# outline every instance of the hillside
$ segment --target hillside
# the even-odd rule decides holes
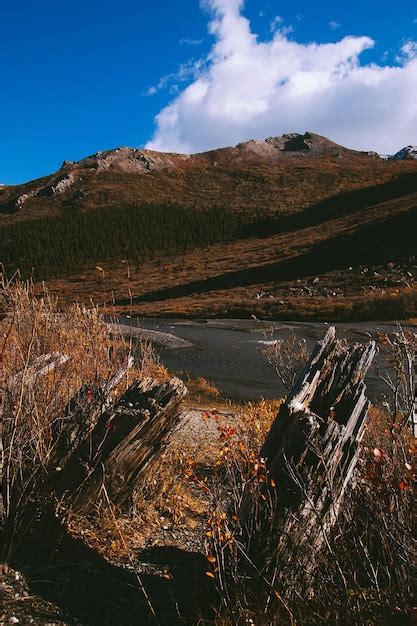
[[[34,270],[35,280],[48,279],[50,288],[60,296],[63,303],[75,300],[111,301],[116,310],[141,314],[246,316],[254,314],[265,317],[354,319],[379,317],[392,318],[416,315],[416,247],[414,234],[417,230],[417,162],[412,159],[380,159],[377,154],[355,152],[309,132],[246,142],[233,147],[192,155],[170,154],[127,148],[98,153],[75,163],[64,162],[58,173],[26,184],[0,188],[0,231],[2,255],[8,274],[19,266],[26,276]]]
[[[261,210],[274,214],[301,210],[312,203],[341,192],[376,184],[397,178],[406,173],[416,171],[416,163],[402,160],[385,162],[374,153],[362,153],[347,149],[317,135],[307,133],[300,135],[294,133],[261,141],[249,141],[233,147],[192,155],[161,153],[141,149],[123,148],[98,153],[76,162],[65,161],[60,169],[49,176],[21,185],[0,188],[0,221],[6,223],[47,215],[52,216],[74,208],[85,211],[106,207],[120,207],[149,203],[176,203],[182,206],[203,208],[219,206],[252,212]]]

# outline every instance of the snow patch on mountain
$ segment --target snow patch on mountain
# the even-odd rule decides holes
[[[417,146],[410,145],[403,148],[395,154],[390,157],[389,158],[393,160],[417,160]]]

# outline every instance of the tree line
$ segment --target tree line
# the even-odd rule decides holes
[[[169,256],[184,252],[189,249],[233,240],[243,232],[249,221],[249,216],[221,206],[203,210],[171,204],[145,204],[132,206],[103,208],[89,212],[82,212],[77,209],[69,209],[59,215],[40,218],[2,226],[0,230],[1,261],[9,274],[19,268],[23,278],[32,275],[37,280],[61,277],[81,271],[97,263],[121,259],[140,261],[160,255]]]

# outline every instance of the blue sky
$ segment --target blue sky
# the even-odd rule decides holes
[[[211,149],[209,136],[223,145],[268,131],[271,135],[300,129],[286,126],[291,123],[302,126],[304,119],[317,127],[308,130],[327,130],[353,144],[358,143],[354,132],[348,135],[336,101],[328,129],[322,120],[307,116],[301,110],[299,119],[286,115],[284,104],[277,105],[278,94],[266,83],[260,112],[254,108],[242,115],[232,132],[228,133],[228,120],[209,103],[206,94],[191,111],[183,96],[189,85],[202,83],[221,92],[218,74],[224,75],[225,58],[228,54],[227,72],[232,72],[230,58],[241,59],[240,39],[232,51],[216,52],[214,46],[235,33],[249,21],[251,34],[257,34],[257,44],[281,37],[283,47],[267,52],[272,55],[293,54],[290,42],[298,42],[297,54],[306,50],[309,43],[338,43],[346,36],[371,38],[375,43],[371,50],[365,41],[358,53],[359,64],[369,67],[377,63],[380,77],[385,66],[402,69],[407,62],[411,68],[395,76],[406,108],[406,94],[410,94],[410,107],[415,104],[415,73],[411,66],[417,53],[417,4],[404,0],[400,2],[351,0],[338,6],[329,1],[276,1],[248,0],[244,5],[238,0],[206,0],[207,8],[202,8],[198,0],[155,0],[151,2],[123,0],[117,2],[84,0],[61,3],[44,0],[37,2],[3,0],[1,11],[0,68],[0,183],[15,184],[56,171],[64,159],[75,160],[97,151],[122,145],[154,147],[164,149]],[[355,93],[357,75],[337,88]],[[407,127],[399,126],[398,141],[410,136],[411,118]],[[237,111],[250,95],[236,93]],[[219,25],[222,34],[207,31],[210,23]],[[315,64],[311,74],[314,81],[321,72]],[[394,139],[381,141],[382,149],[395,143]],[[366,78],[366,94],[375,80]],[[349,117],[348,129],[360,123]],[[200,125],[208,127],[205,135],[197,132]],[[173,111],[175,121],[166,119]],[[258,46],[253,53],[263,52]],[[417,135],[408,142],[417,142]]]

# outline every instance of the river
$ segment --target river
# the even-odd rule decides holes
[[[118,324],[144,329],[157,332],[152,334],[155,347],[162,363],[172,372],[180,376],[203,377],[215,385],[224,396],[235,401],[255,401],[261,398],[270,399],[281,397],[285,391],[273,368],[269,363],[263,351],[268,342],[289,337],[294,334],[305,339],[309,349],[325,333],[329,325],[325,323],[311,323],[267,322],[255,320],[228,320],[132,319],[120,317]],[[350,342],[364,342],[378,338],[379,333],[393,333],[396,328],[395,323],[369,323],[347,323],[335,324],[338,336],[346,338]],[[368,392],[371,399],[381,398],[388,390],[378,374],[386,372],[386,350],[381,348],[367,377]],[[172,347],[166,339],[167,333],[172,339]],[[185,341],[176,342],[174,338],[180,338]],[[158,332],[163,333],[159,342]]]

